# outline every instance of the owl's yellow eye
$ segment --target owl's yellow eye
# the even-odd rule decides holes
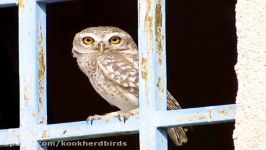
[[[82,39],[84,44],[87,45],[89,45],[93,43],[94,41],[95,40],[91,37],[85,37]]]
[[[109,41],[111,44],[119,44],[121,42],[121,38],[117,36],[114,36],[110,38]]]

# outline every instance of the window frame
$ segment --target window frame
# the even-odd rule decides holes
[[[47,105],[46,82],[46,4],[65,0],[0,0],[0,7],[8,7],[17,5],[19,10],[19,69],[20,91],[20,127],[12,129],[0,129],[0,147],[5,146],[20,146],[20,149],[28,149],[37,150],[47,149],[39,143],[49,141],[74,140],[123,134],[132,134],[139,133],[140,137],[140,149],[161,150],[167,149],[167,139],[165,127],[188,126],[229,122],[234,121],[235,115],[235,104],[202,107],[177,110],[166,111],[166,58],[165,54],[166,50],[165,46],[166,42],[165,29],[165,0],[138,0],[138,32],[140,75],[140,94],[139,99],[140,111],[139,115],[132,116],[125,122],[121,121],[117,118],[113,118],[107,121],[103,120],[95,120],[93,124],[89,124],[85,121],[51,124],[47,125]]]

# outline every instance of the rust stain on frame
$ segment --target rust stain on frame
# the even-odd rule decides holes
[[[148,12],[145,17],[145,32],[149,35],[151,35],[152,31],[152,23],[153,19],[152,16],[149,16]]]
[[[142,68],[141,73],[142,79],[147,80],[147,74],[148,76],[147,67],[147,59],[142,57],[141,60]]]
[[[149,13],[151,9],[151,2],[152,4],[151,0],[146,0],[147,12]]]
[[[24,101],[25,103],[23,104],[27,105],[30,99],[31,95],[31,90],[28,84],[25,82],[24,89]]]
[[[160,90],[162,93],[164,90],[164,88],[162,83],[162,79],[159,77],[157,81],[156,85],[159,91]]]
[[[147,36],[147,40],[146,43],[147,41],[146,45],[147,49],[148,52],[152,52],[153,48],[152,50],[152,38],[153,34],[152,33],[153,17],[151,15],[151,2],[152,4],[151,0],[146,0],[146,7],[147,11],[145,15],[144,28],[145,33],[146,32]]]
[[[153,38],[152,33],[152,23],[153,19],[152,17],[148,15],[148,12],[145,17],[145,24],[144,29],[147,35],[147,38],[146,45],[148,53],[151,53],[153,49],[152,48],[152,36]]]
[[[17,3],[17,4],[20,9],[24,9],[25,5],[25,4],[24,0],[18,0]]]
[[[146,0],[146,8],[147,10],[145,16],[145,24],[144,29],[146,33],[151,32],[152,21],[152,17],[149,15],[151,10],[151,0]]]
[[[207,116],[205,115],[200,114],[202,115],[198,115],[197,114],[196,119],[201,120],[207,119]]]
[[[218,113],[225,116],[229,114],[230,111],[227,109],[222,109],[218,111]]]
[[[32,112],[32,116],[35,117],[36,115],[36,113],[34,112]]]
[[[38,38],[38,45],[39,49],[38,56],[38,64],[39,62],[38,71],[38,75],[39,83],[38,88],[39,92],[38,107],[38,112],[41,112],[43,108],[42,105],[43,107],[43,98],[42,100],[43,96],[44,86],[44,81],[46,68],[45,55],[45,51],[43,46],[43,42],[42,27],[40,26],[39,34],[40,32],[40,34]]]
[[[163,55],[162,56],[163,52],[163,48],[162,43],[164,39],[163,40],[162,33],[162,8],[161,3],[157,3],[156,6],[156,12],[155,25],[156,41],[157,50],[158,58],[159,65],[162,65],[163,61],[162,63],[163,57],[162,59]]]
[[[40,137],[44,138],[48,138],[49,136],[49,134],[47,130],[45,130],[42,132],[42,136]]]
[[[141,74],[142,79],[145,81],[145,89],[149,89],[146,87],[148,87],[147,80],[148,76],[147,78],[148,74],[147,65],[147,58],[142,57],[141,60],[142,67]],[[149,91],[147,90],[145,90],[145,95],[146,99],[145,100],[147,101],[144,101],[148,104],[146,105],[149,105],[148,95]]]
[[[189,116],[183,115],[176,117],[176,121],[180,121],[179,122],[184,120],[191,121],[196,120],[194,119],[199,120],[204,120],[208,119],[208,116],[205,114],[196,114]]]

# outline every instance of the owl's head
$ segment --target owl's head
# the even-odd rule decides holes
[[[96,27],[90,27],[86,29],[83,30],[75,35],[73,42],[73,50],[72,48],[73,57],[77,57],[81,55],[96,54],[103,55],[101,54],[108,53],[129,53],[133,51],[137,52],[137,47],[131,36],[128,33],[121,29],[116,27],[106,26],[100,26]]]

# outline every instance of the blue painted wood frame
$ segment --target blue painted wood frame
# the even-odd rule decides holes
[[[167,149],[167,141],[165,129],[158,127],[190,126],[234,121],[235,111],[235,105],[225,105],[187,109],[166,111],[166,65],[165,46],[166,42],[165,29],[165,0],[138,0],[139,19],[138,24],[138,37],[140,69],[140,114],[129,118],[125,123],[117,118],[113,118],[109,120],[95,120],[92,126],[85,121],[54,124],[47,125],[46,74],[46,13],[45,4],[67,0],[0,0],[0,7],[8,7],[17,5],[19,10],[19,68],[20,90],[20,127],[13,129],[4,129],[0,130],[0,146],[20,146],[20,149],[35,150],[47,149],[39,143],[47,141],[73,140],[124,134],[134,134],[139,132],[140,138],[140,149],[159,150]]]

